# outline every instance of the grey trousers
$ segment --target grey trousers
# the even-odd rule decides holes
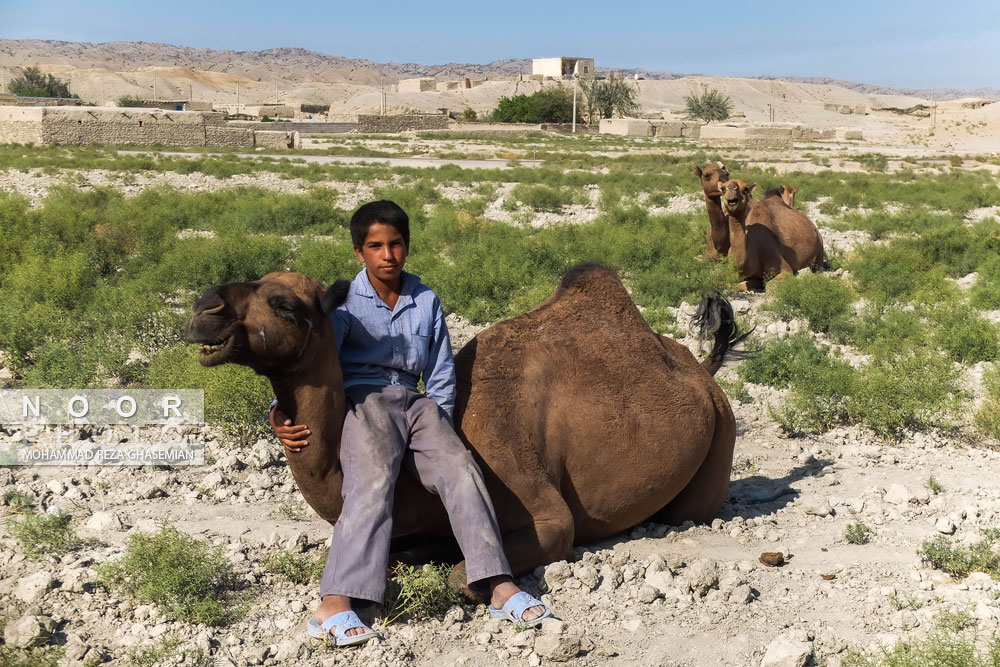
[[[464,556],[470,585],[489,577],[510,574],[495,514],[478,465],[452,427],[447,415],[431,398],[399,385],[379,386],[361,385],[347,388],[347,409],[341,445],[343,510],[336,524],[320,587],[321,596],[334,594],[378,602],[383,599],[392,525],[392,506],[396,479],[403,464],[426,489],[440,496],[448,514],[451,527]]]

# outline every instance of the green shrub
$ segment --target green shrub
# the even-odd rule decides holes
[[[223,625],[239,617],[243,610],[235,597],[235,582],[221,548],[212,548],[207,542],[190,537],[165,524],[157,534],[137,534],[129,537],[123,558],[97,567],[100,582],[109,588],[122,589],[139,602],[154,604],[178,620],[215,626]]]
[[[918,551],[918,555],[933,567],[957,578],[963,578],[972,572],[983,572],[995,578],[1000,578],[1000,555],[994,549],[1000,535],[1000,529],[986,529],[982,540],[970,545],[961,546],[952,545],[948,538],[942,535],[932,540],[924,542]]]
[[[925,485],[934,495],[938,495],[944,491],[943,485],[932,475],[931,475],[926,482]]]
[[[1000,354],[1000,331],[996,325],[981,317],[970,307],[960,304],[953,304],[934,310],[931,315],[938,326],[935,337],[938,344],[951,355],[953,360],[965,363],[975,363],[981,361],[994,361]]]
[[[150,388],[201,389],[205,390],[205,422],[220,427],[240,444],[248,444],[269,430],[265,411],[273,395],[269,381],[246,367],[233,364],[226,364],[210,368],[203,367],[197,362],[198,352],[197,346],[186,346],[181,348],[166,350],[151,359],[145,379],[145,386]]]
[[[700,119],[708,122],[724,120],[732,116],[733,106],[729,97],[724,95],[717,89],[710,89],[698,94],[694,94],[684,97],[685,109],[688,119]]]
[[[952,616],[941,615],[937,620],[936,625],[929,633],[921,637],[900,641],[891,646],[885,646],[873,651],[848,650],[842,661],[843,667],[925,667],[929,666],[952,667],[994,667],[1000,663],[1000,638],[995,634],[985,638],[981,637],[975,622],[971,618],[957,624]]]
[[[20,543],[26,555],[30,557],[45,555],[60,555],[75,548],[79,543],[69,515],[53,515],[42,513],[31,507],[18,503],[19,518],[11,518],[8,523],[8,530]]]
[[[43,75],[37,66],[31,66],[23,69],[20,75],[10,80],[7,84],[7,91],[14,95],[25,97],[42,97],[63,98],[78,97],[71,94],[68,88],[68,83],[61,80],[51,74]]]
[[[442,615],[450,608],[461,603],[457,595],[448,585],[448,580],[452,567],[444,565],[427,564],[419,568],[399,563],[393,568],[387,584],[383,611],[386,624],[405,616],[416,619]]]
[[[625,79],[612,76],[606,79],[581,79],[579,83],[583,93],[589,123],[604,118],[636,116],[640,108],[636,100],[639,92],[637,84]]]
[[[930,350],[917,348],[910,352],[895,354],[886,353],[877,355],[857,376],[852,385],[847,410],[850,420],[862,422],[882,437],[894,439],[900,437],[905,429],[924,430],[941,424],[954,407],[955,371],[947,358]]]
[[[476,111],[470,107],[467,107],[464,111],[462,115],[464,122],[476,122],[478,119],[478,115]]]
[[[886,172],[888,167],[888,159],[886,155],[881,153],[865,153],[852,158],[864,167],[868,172],[882,173]]]
[[[265,557],[263,565],[266,570],[274,574],[279,575],[295,584],[306,584],[320,581],[325,565],[325,557],[311,557],[306,554],[293,554],[283,549],[277,549]]]
[[[987,392],[987,397],[976,414],[975,419],[975,425],[981,432],[990,437],[1000,440],[1000,370],[994,368],[985,374],[984,381]]]
[[[859,521],[855,521],[847,526],[845,533],[845,541],[853,545],[861,545],[866,544],[870,541],[872,533],[871,529],[866,525]]]
[[[573,92],[561,84],[554,87],[546,87],[530,95],[520,94],[509,97],[501,97],[491,115],[492,122],[515,123],[525,123],[570,122],[573,118]]]
[[[506,202],[512,210],[518,201],[524,205],[536,211],[560,211],[562,207],[574,203],[573,192],[565,189],[551,187],[544,185],[536,185],[518,184],[512,190]]]
[[[119,107],[142,107],[146,106],[146,102],[141,96],[135,95],[124,95],[119,97],[118,97],[115,103]]]
[[[838,278],[823,274],[809,274],[787,278],[778,282],[773,292],[773,303],[770,307],[785,318],[805,317],[814,331],[829,332],[833,327],[846,328],[845,320],[854,297],[850,288]]]
[[[783,339],[779,339],[762,346],[759,343],[748,345],[749,358],[740,365],[737,370],[738,375],[747,382],[770,385],[778,389],[782,389],[805,382],[817,372],[822,373],[830,369],[832,364],[826,350],[816,347],[809,336],[805,334],[796,334]]]

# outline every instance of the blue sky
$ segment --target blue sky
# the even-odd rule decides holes
[[[873,1],[793,2],[619,2],[579,0],[573,3],[521,2],[424,2],[388,0],[361,2],[263,2],[256,0],[229,2],[166,0],[162,2],[111,0],[0,0],[0,37],[102,42],[121,40],[159,42],[202,48],[253,50],[292,45],[352,58],[430,64],[569,55],[594,57],[599,66],[634,67],[673,72],[742,76],[772,75],[822,76],[899,87],[1000,87],[1000,71],[994,51],[1000,43],[1000,2],[883,2]]]

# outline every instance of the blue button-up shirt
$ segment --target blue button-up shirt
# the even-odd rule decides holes
[[[331,314],[345,387],[357,385],[402,385],[415,390],[422,374],[424,380],[426,395],[439,404],[450,416],[453,412],[456,393],[454,363],[449,335],[440,301],[433,291],[421,283],[417,276],[403,272],[401,292],[394,309],[390,309],[378,295],[363,268],[354,279],[346,301]]]

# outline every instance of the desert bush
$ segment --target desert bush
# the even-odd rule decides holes
[[[119,97],[118,97],[115,103],[119,107],[145,107],[145,102],[141,96],[135,95],[124,95]]]
[[[492,113],[491,117],[493,122],[527,123],[568,122],[572,121],[573,103],[573,92],[560,84],[554,87],[546,87],[530,95],[521,94],[508,97],[501,97]]]
[[[320,581],[325,565],[325,557],[311,557],[307,554],[294,554],[279,548],[268,554],[265,558],[263,564],[266,570],[297,584],[306,584]]]
[[[637,85],[627,79],[611,77],[604,79],[581,79],[579,83],[582,90],[586,108],[588,122],[593,123],[596,119],[633,116],[640,110],[636,100],[639,91]]]
[[[967,545],[953,545],[947,537],[942,535],[923,543],[918,552],[922,559],[933,567],[957,578],[963,578],[972,572],[983,572],[1000,579],[1000,555],[994,549],[1000,537],[1000,529],[986,529],[983,534],[983,538],[977,542]]]
[[[1000,440],[1000,370],[993,368],[984,375],[984,384],[986,388],[987,397],[975,415],[975,425],[981,432],[990,437]]]
[[[888,167],[888,159],[886,155],[881,153],[866,153],[855,156],[853,159],[864,167],[868,172],[882,173],[886,172]]]
[[[50,74],[44,75],[37,66],[31,66],[23,69],[20,75],[10,80],[7,84],[7,90],[12,94],[24,97],[44,97],[63,98],[78,97],[70,93],[67,83]]]
[[[39,512],[32,506],[19,505],[17,511],[19,516],[8,520],[8,530],[20,543],[26,555],[30,557],[45,555],[60,555],[75,548],[79,543],[69,515],[53,515]]]
[[[953,614],[949,615],[941,614],[936,620],[935,626],[925,635],[897,642],[891,646],[883,646],[874,650],[850,650],[845,653],[841,664],[845,667],[923,667],[927,666],[956,667],[993,667],[1000,664],[1000,636],[995,634],[983,638],[974,619],[959,619]]]
[[[470,107],[467,107],[462,114],[462,117],[465,122],[476,122],[478,119],[478,115],[476,111]]]
[[[564,188],[555,188],[544,185],[536,185],[518,184],[512,189],[504,206],[513,210],[518,202],[536,211],[560,211],[562,207],[574,203],[574,192]]]
[[[953,303],[946,306],[934,309],[931,313],[931,317],[937,325],[935,336],[937,344],[950,354],[953,360],[965,363],[996,360],[1000,351],[1000,332],[996,325],[980,316],[970,307],[960,303]]]
[[[854,545],[861,545],[866,544],[870,541],[872,532],[868,526],[859,521],[854,521],[845,529],[845,541]]]
[[[150,267],[143,280],[151,291],[159,286],[168,285],[175,289],[191,290],[199,295],[210,287],[221,284],[256,280],[267,273],[286,268],[291,252],[289,243],[277,237],[254,237],[228,236],[215,238],[195,238],[177,239],[155,267]]]
[[[194,389],[205,389],[205,422],[222,428],[226,434],[240,444],[251,444],[257,437],[267,432],[266,409],[273,396],[273,392],[267,379],[256,374],[247,367],[231,364],[210,368],[203,367],[197,362],[198,351],[194,345],[164,351],[152,358],[145,376],[144,385],[151,388]]]
[[[724,120],[731,116],[733,107],[730,97],[723,95],[718,89],[710,89],[698,94],[694,94],[684,97],[685,109],[688,119],[700,119],[708,122]]]
[[[294,254],[294,258],[289,270],[307,275],[321,282],[325,285],[329,285],[338,279],[353,279],[360,267],[359,263],[354,253],[351,241],[348,234],[344,233],[342,238],[336,241],[307,239],[303,241]]]
[[[155,667],[168,664],[185,664],[197,667],[211,667],[214,663],[205,653],[203,648],[185,646],[177,636],[168,636],[160,639],[151,645],[135,646],[130,649],[127,654],[128,667]]]
[[[450,608],[461,603],[457,595],[448,585],[448,580],[452,567],[444,565],[427,564],[419,568],[399,563],[392,570],[387,582],[383,612],[386,624],[391,623],[405,616],[416,619],[442,615]]]
[[[757,384],[765,384],[781,389],[805,382],[815,373],[824,373],[832,369],[833,361],[828,355],[826,349],[817,348],[807,334],[796,334],[763,345],[758,341],[752,341],[748,346],[749,358],[738,367],[737,373],[743,380]]]
[[[105,587],[123,590],[139,602],[155,604],[166,613],[182,621],[216,626],[225,624],[239,617],[243,610],[235,595],[235,580],[220,546],[213,548],[206,542],[186,535],[165,524],[156,534],[135,534],[128,539],[123,558],[97,566],[99,580]]]
[[[809,274],[792,277],[779,281],[774,289],[771,307],[774,311],[786,318],[803,317],[809,321],[810,328],[815,331],[828,332],[833,328],[846,328],[845,318],[854,299],[853,292],[841,279],[824,274]]]

